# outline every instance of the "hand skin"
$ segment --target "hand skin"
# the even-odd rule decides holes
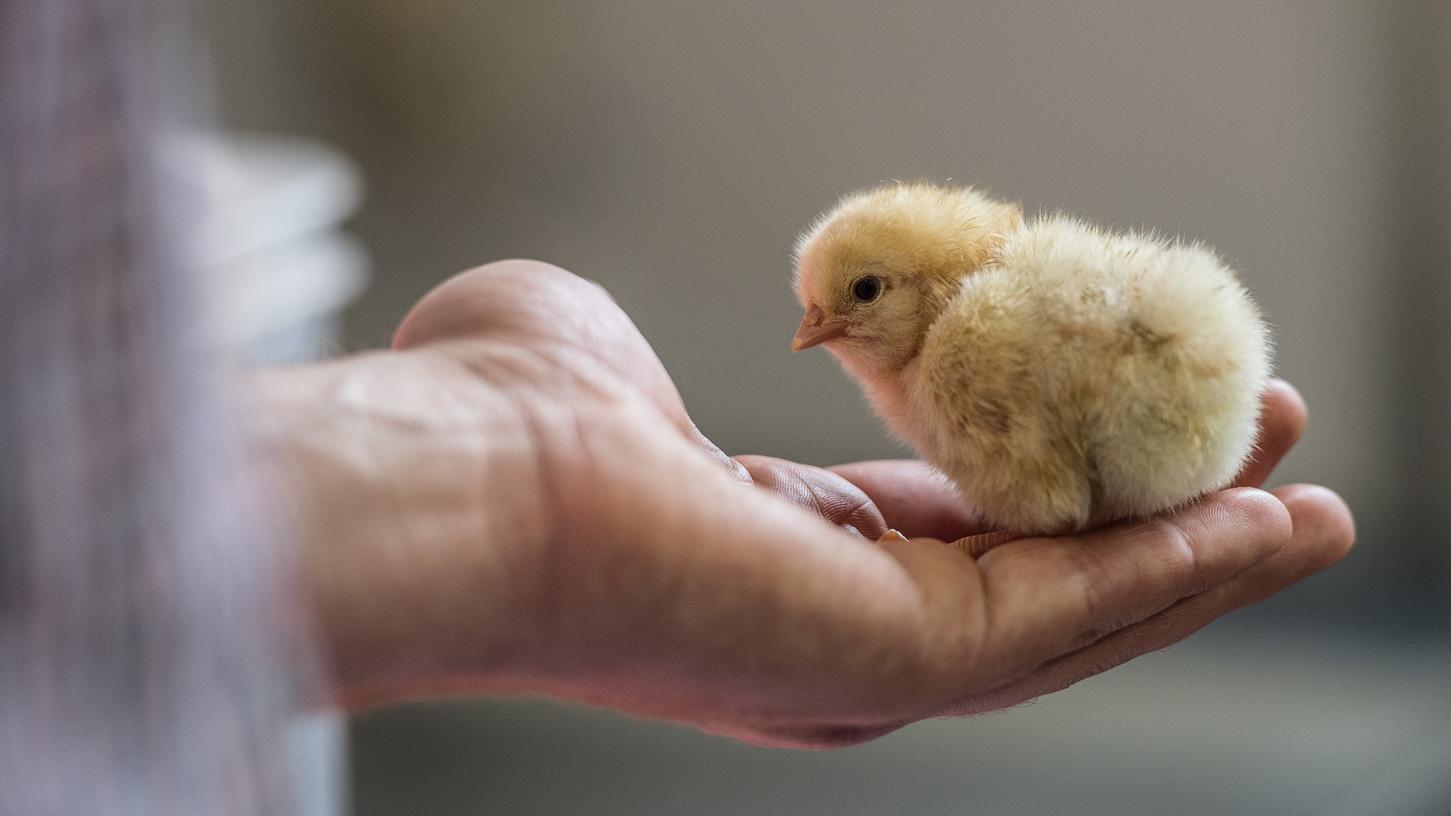
[[[1265,396],[1259,451],[1235,486],[1170,515],[1065,537],[1015,539],[975,559],[942,543],[983,530],[939,475],[914,461],[867,462],[824,469],[760,456],[726,457],[696,430],[666,372],[642,336],[601,288],[545,263],[506,260],[455,277],[426,296],[403,321],[392,350],[259,374],[265,464],[294,502],[307,589],[321,622],[338,703],[356,708],[411,697],[445,694],[530,694],[570,699],[687,723],[756,743],[803,748],[853,745],[926,717],[982,712],[1022,703],[1178,641],[1226,612],[1255,602],[1343,558],[1354,540],[1351,513],[1333,492],[1310,484],[1255,490],[1301,434],[1305,407],[1292,387],[1277,381]],[[890,527],[911,539],[876,541]]]

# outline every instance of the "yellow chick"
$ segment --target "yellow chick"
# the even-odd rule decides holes
[[[1051,534],[1170,509],[1229,483],[1250,452],[1256,435],[1259,399],[1271,367],[1269,334],[1257,308],[1235,274],[1208,249],[1137,234],[1114,234],[1057,214],[1025,222],[1020,208],[971,190],[917,183],[888,185],[847,196],[800,238],[794,284],[805,314],[791,344],[796,351],[823,344],[862,386],[871,404],[893,433],[952,478],[979,514],[1018,534]]]

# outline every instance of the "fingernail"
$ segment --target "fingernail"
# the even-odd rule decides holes
[[[888,529],[881,537],[878,541],[897,541],[904,542],[908,540],[902,533],[894,529]]]

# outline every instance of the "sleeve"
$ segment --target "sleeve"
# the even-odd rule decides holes
[[[186,172],[161,172],[157,151],[196,95],[185,84],[196,74],[180,59],[195,41],[186,35],[186,10],[164,0],[0,0],[0,812],[7,814],[267,814],[292,812],[283,733],[303,694],[307,651],[290,595],[285,537],[247,474],[239,423],[214,383],[200,313],[200,283],[182,250],[187,221]]]

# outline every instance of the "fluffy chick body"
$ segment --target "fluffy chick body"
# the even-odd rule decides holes
[[[819,324],[840,327],[825,344],[857,380],[891,430],[954,480],[978,513],[1019,533],[1054,533],[1169,509],[1229,483],[1251,450],[1257,429],[1258,399],[1270,370],[1268,333],[1255,305],[1232,271],[1207,249],[1139,234],[1111,234],[1065,216],[1051,216],[1024,223],[1019,209],[969,190],[918,184],[885,187],[848,197],[804,236],[798,250],[797,290],[806,308],[820,310]],[[879,280],[880,292],[866,303],[851,293],[866,276]]]

